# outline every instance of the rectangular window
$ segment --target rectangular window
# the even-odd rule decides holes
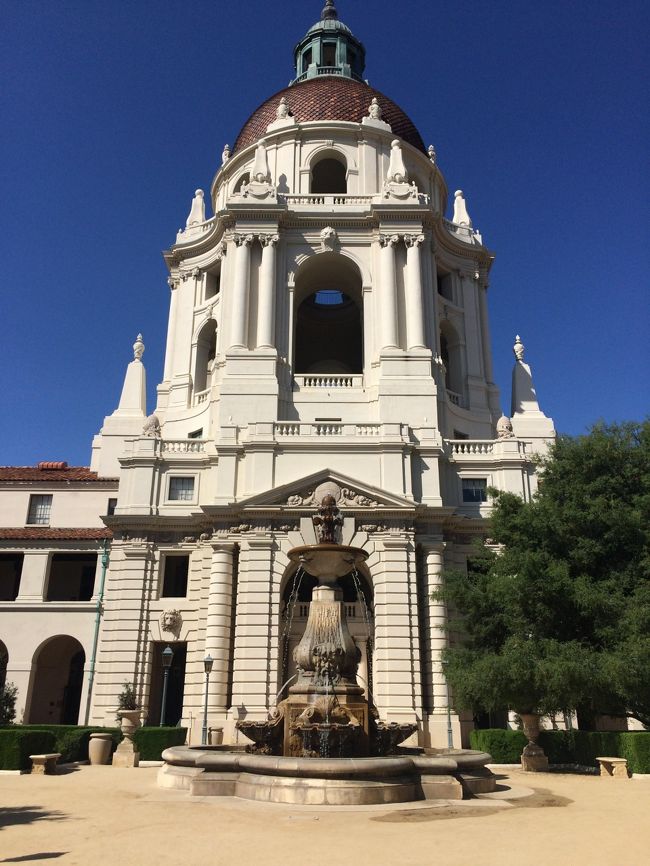
[[[201,439],[203,435],[203,428],[200,428],[200,429],[193,431],[188,434],[188,438],[191,439]]]
[[[336,44],[329,43],[325,43],[323,47],[323,61],[322,65],[326,67],[332,67],[336,66]]]
[[[161,597],[175,597],[177,598],[186,597],[187,593],[188,576],[189,568],[189,554],[187,555],[169,555],[164,557],[163,562],[163,577],[161,593]]]
[[[109,516],[114,515],[117,505],[117,498],[109,498],[107,508],[107,515]]]
[[[474,479],[468,478],[462,478],[462,484],[463,502],[468,503],[479,503],[487,501],[487,479],[483,478]]]
[[[87,601],[91,600],[94,588],[97,560],[97,554],[84,553],[66,554],[54,554],[51,559],[49,577],[47,584],[47,590],[46,601]]]
[[[37,525],[49,525],[50,521],[51,510],[53,495],[46,494],[46,495],[30,495],[27,523]]]
[[[171,477],[169,480],[169,494],[168,499],[171,501],[192,501],[194,498],[194,477]]]
[[[0,553],[0,601],[13,601],[17,598],[19,591],[24,555],[20,553]]]

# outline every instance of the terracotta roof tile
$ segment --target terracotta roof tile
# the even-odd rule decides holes
[[[265,135],[268,125],[276,119],[276,112],[280,99],[284,96],[291,112],[298,122],[329,120],[349,121],[359,123],[367,115],[372,98],[376,96],[382,109],[382,117],[391,127],[394,134],[425,153],[426,149],[416,126],[399,106],[383,94],[364,83],[349,78],[333,76],[321,76],[298,83],[273,95],[255,110],[243,127],[235,143],[233,151],[242,150]]]
[[[38,468],[44,464],[37,466],[0,466],[0,483],[8,481],[27,482],[37,481],[46,483],[55,482],[95,482],[104,483],[119,480],[111,478],[99,478],[96,472],[91,471],[88,467],[69,467],[57,469],[49,468]]]
[[[0,528],[0,540],[96,540],[111,539],[113,535],[110,529],[104,528],[75,528],[23,527],[21,528]]]

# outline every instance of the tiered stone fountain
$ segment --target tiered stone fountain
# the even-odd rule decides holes
[[[403,802],[425,799],[461,799],[463,795],[494,790],[495,778],[485,767],[490,755],[464,749],[425,755],[421,749],[399,749],[399,744],[415,733],[418,725],[383,722],[357,682],[360,652],[349,631],[338,579],[354,571],[369,555],[364,550],[339,544],[337,538],[342,521],[333,497],[325,496],[313,520],[319,531],[320,543],[295,548],[289,552],[290,559],[319,581],[313,592],[307,626],[294,654],[298,680],[266,720],[237,722],[238,729],[253,742],[243,752],[223,747],[177,747],[166,750],[158,781],[162,786],[186,788],[195,795],[233,795],[249,799],[309,805],[350,805]]]

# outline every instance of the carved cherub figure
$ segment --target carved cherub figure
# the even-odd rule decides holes
[[[321,543],[338,543],[337,532],[338,527],[343,526],[343,520],[337,507],[335,498],[330,494],[324,496],[317,514],[313,516],[312,520],[314,525],[318,530],[319,539]]]

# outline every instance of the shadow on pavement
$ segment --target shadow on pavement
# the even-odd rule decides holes
[[[0,829],[15,825],[23,825],[45,820],[50,821],[62,820],[67,817],[64,813],[57,811],[49,811],[37,806],[25,806],[23,807],[0,807]],[[1,862],[12,862],[10,861],[0,861]]]
[[[35,854],[18,856],[4,859],[0,861],[0,863],[13,863],[34,862],[58,858],[58,857],[63,856],[69,852],[40,852]]]

